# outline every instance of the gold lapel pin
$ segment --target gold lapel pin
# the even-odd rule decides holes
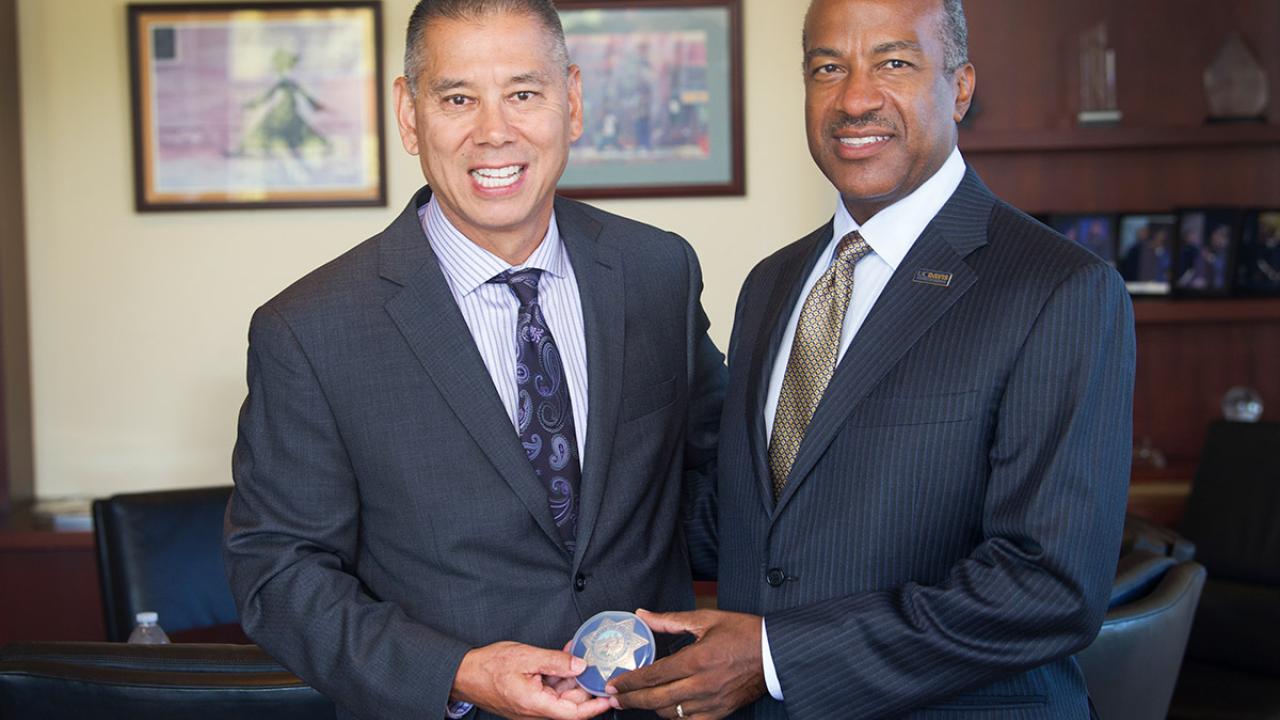
[[[936,286],[945,288],[949,287],[953,278],[953,274],[945,272],[923,269],[919,269],[914,273],[913,282],[921,284]]]

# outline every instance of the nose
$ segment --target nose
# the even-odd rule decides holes
[[[884,91],[869,70],[856,69],[847,76],[841,89],[840,108],[850,116],[856,118],[883,108],[885,101]]]
[[[505,107],[502,102],[491,102],[483,104],[477,114],[477,119],[472,138],[476,144],[487,145],[502,145],[513,141],[514,137],[513,129]]]

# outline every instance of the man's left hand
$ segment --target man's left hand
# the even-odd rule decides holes
[[[700,720],[717,720],[761,697],[766,691],[761,652],[761,617],[752,615],[711,610],[657,614],[639,610],[638,614],[654,632],[672,634],[688,633],[695,636],[697,642],[649,666],[623,674],[608,684],[616,707],[654,710],[663,718],[677,718],[677,705],[682,709],[684,718]]]

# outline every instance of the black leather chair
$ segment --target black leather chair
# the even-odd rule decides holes
[[[183,632],[217,627],[232,628],[224,636],[202,637],[219,641],[246,641],[238,625],[238,615],[224,570],[221,551],[223,516],[232,486],[119,495],[93,502],[94,523],[102,597],[108,640],[126,641],[139,611],[157,611],[161,627],[178,641]]]
[[[1183,533],[1197,544],[1197,556],[1210,573],[1187,648],[1187,658],[1169,716],[1178,720],[1280,720],[1280,423],[1241,424],[1222,421],[1211,425],[1181,528]]]
[[[1107,612],[1098,637],[1077,658],[1085,676],[1090,695],[1101,720],[1164,720],[1173,694],[1194,614],[1206,577],[1205,568],[1194,561],[1175,563],[1171,557],[1141,551],[1121,559],[1112,606]]]
[[[179,718],[186,720],[322,720],[336,717],[333,703],[280,667],[255,645],[137,645],[77,642],[11,645],[0,648],[0,718],[19,720],[153,720]]]
[[[1196,544],[1173,530],[1136,515],[1126,515],[1122,541],[1121,558],[1136,551],[1144,551],[1167,556],[1178,562],[1183,562],[1195,559]]]

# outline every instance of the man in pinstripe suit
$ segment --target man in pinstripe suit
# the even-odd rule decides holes
[[[719,474],[719,611],[647,615],[656,631],[693,633],[699,640],[674,656],[615,680],[618,706],[655,708],[666,718],[830,718],[1089,718],[1084,679],[1072,655],[1093,640],[1104,613],[1120,539],[1130,458],[1134,345],[1131,307],[1119,275],[1105,263],[995,198],[958,154],[956,124],[969,108],[975,81],[960,0],[813,0],[805,24],[806,116],[811,154],[841,195],[833,221],[757,265],[741,290],[730,348],[730,380],[721,428]]]
[[[694,607],[684,532],[685,491],[710,484],[725,370],[700,304],[701,275],[691,248],[678,236],[554,196],[572,141],[583,132],[579,68],[570,64],[558,15],[550,0],[421,0],[409,22],[405,76],[396,79],[396,114],[403,146],[418,159],[428,183],[385,230],[302,279],[257,310],[250,328],[248,385],[233,462],[236,485],[226,516],[226,564],[246,632],[278,660],[336,702],[341,718],[588,718],[610,711],[607,701],[590,698],[573,680],[585,663],[560,650],[583,622],[598,612],[642,604],[670,611]]]

